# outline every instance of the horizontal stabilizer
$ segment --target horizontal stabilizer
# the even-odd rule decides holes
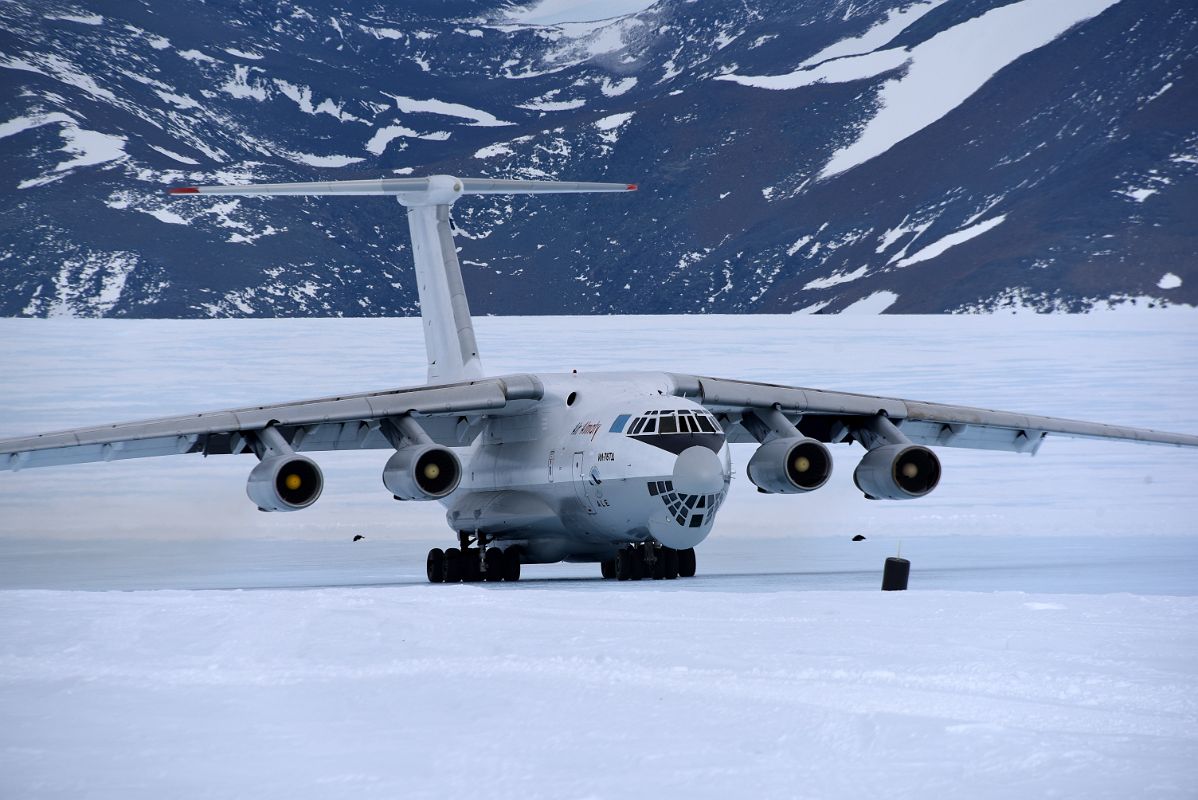
[[[168,193],[174,195],[193,195],[197,194],[228,195],[395,195],[406,205],[425,205],[452,204],[461,194],[526,194],[636,191],[637,184],[473,178],[459,178],[443,175],[419,178],[388,178],[359,180],[188,187],[169,188]]]

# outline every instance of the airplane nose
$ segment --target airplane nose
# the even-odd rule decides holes
[[[685,450],[677,457],[673,472],[673,486],[675,491],[682,494],[699,495],[713,494],[722,491],[724,484],[724,477],[722,463],[718,455],[707,447],[694,446]]]

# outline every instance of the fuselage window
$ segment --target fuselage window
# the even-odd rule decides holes
[[[674,416],[660,416],[660,428],[659,432],[663,434],[671,434],[677,432],[677,421]]]

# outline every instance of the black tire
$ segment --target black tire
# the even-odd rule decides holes
[[[511,582],[520,580],[522,558],[521,557],[521,552],[519,547],[510,547],[502,552],[503,558],[502,562],[503,580]]]
[[[642,554],[639,548],[631,548],[628,550],[630,567],[630,580],[639,581],[645,577],[646,571],[646,565]]]
[[[487,582],[497,582],[503,580],[504,558],[502,549],[492,547],[487,549],[485,555],[485,564],[486,568],[484,577]]]
[[[696,557],[694,548],[686,548],[688,549],[678,551],[678,576],[685,578],[689,578],[694,576],[696,572]]]
[[[601,574],[604,579],[612,579],[616,577],[616,559],[605,559],[600,562]]]
[[[483,578],[480,560],[480,552],[478,548],[468,548],[463,554],[463,582],[480,582]]]
[[[672,548],[663,547],[660,557],[663,561],[664,565],[664,577],[668,580],[672,580],[679,577],[679,555],[678,551]]]
[[[615,561],[615,575],[617,580],[622,581],[630,580],[632,572],[631,561],[631,550],[624,548],[618,551]]]
[[[445,582],[450,583],[456,583],[462,580],[463,571],[462,554],[460,550],[456,548],[450,548],[445,551]]]
[[[445,581],[446,575],[446,561],[444,551],[439,548],[434,548],[429,551],[426,561],[426,572],[427,578],[430,583],[441,583]]]
[[[654,560],[650,569],[646,570],[650,573],[653,580],[661,580],[666,577],[665,560],[664,552],[665,547],[655,549],[654,554]]]

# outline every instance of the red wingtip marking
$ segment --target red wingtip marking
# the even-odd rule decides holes
[[[168,190],[168,194],[190,194],[199,193],[199,189],[196,187],[180,187],[176,188],[172,188]]]
[[[633,183],[634,184],[628,184],[627,186],[627,190],[630,191],[637,191],[638,187],[638,185]]]

